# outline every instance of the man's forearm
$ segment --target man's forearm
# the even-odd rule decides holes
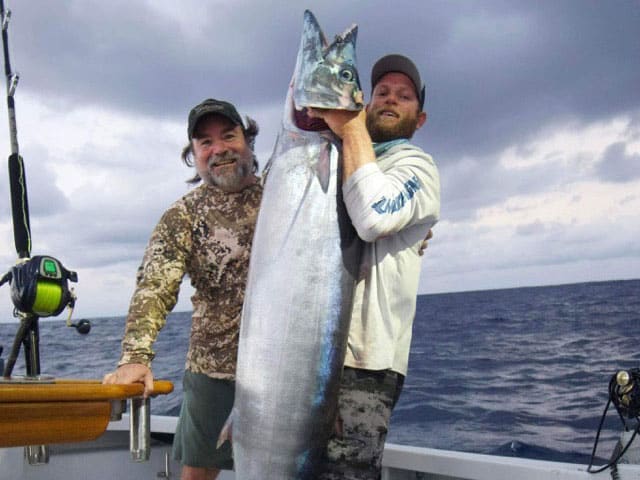
[[[365,122],[359,118],[354,118],[351,122],[347,123],[344,127],[342,139],[343,143],[343,167],[342,180],[344,184],[351,175],[359,168],[368,163],[375,163],[376,159],[375,153],[373,149],[371,139],[367,130]]]

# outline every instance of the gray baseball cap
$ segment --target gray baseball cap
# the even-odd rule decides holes
[[[424,105],[425,97],[425,85],[423,84],[418,70],[414,63],[408,57],[398,54],[390,54],[379,59],[373,66],[371,74],[371,85],[373,90],[380,79],[386,74],[392,72],[398,72],[404,74],[411,80],[414,85],[421,111]]]

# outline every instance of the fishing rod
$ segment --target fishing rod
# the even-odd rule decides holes
[[[24,161],[20,154],[17,133],[16,108],[14,96],[20,75],[13,72],[10,64],[8,29],[12,11],[5,8],[4,0],[0,0],[0,15],[4,60],[4,68],[7,86],[7,102],[11,151],[8,160],[10,189],[15,246],[19,261],[0,280],[0,286],[9,282],[11,289],[11,298],[14,305],[14,315],[21,320],[12,349],[3,370],[3,377],[9,378],[18,355],[21,345],[24,345],[27,377],[37,377],[40,373],[39,350],[39,318],[59,315],[68,306],[70,310],[67,326],[75,327],[78,332],[84,334],[89,333],[90,325],[88,321],[82,320],[77,324],[72,324],[70,320],[76,298],[75,293],[68,287],[68,281],[77,282],[77,273],[66,269],[57,258],[42,255],[31,258],[32,244]]]
[[[17,127],[14,96],[19,78],[18,74],[12,72],[10,62],[8,40],[8,27],[11,16],[11,12],[4,7],[4,1],[0,0],[0,6],[2,22],[2,35],[4,58],[4,67],[7,84],[7,99],[11,153],[9,157],[9,172],[15,245],[19,258],[29,258],[31,249],[31,239],[28,204],[24,164],[23,160],[19,153],[19,148],[17,136]]]

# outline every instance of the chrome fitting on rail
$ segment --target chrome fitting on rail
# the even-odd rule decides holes
[[[130,398],[130,451],[133,461],[138,462],[148,461],[150,457],[150,398]]]

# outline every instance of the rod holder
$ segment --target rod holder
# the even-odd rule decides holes
[[[122,419],[122,415],[126,410],[126,400],[122,400],[118,399],[119,400],[111,400],[111,406],[110,421],[118,421]]]
[[[150,457],[150,398],[130,398],[130,453],[134,462],[141,462],[148,461]]]
[[[33,466],[38,465],[44,465],[49,463],[49,445],[32,445],[24,447],[25,458],[26,458],[29,464]]]

